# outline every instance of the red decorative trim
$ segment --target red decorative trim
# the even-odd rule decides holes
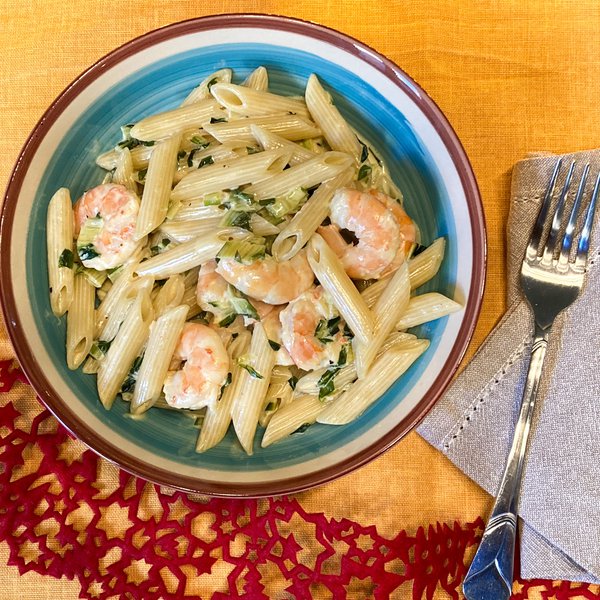
[[[104,600],[112,597],[175,600],[185,597],[191,600],[270,599],[286,591],[290,597],[306,600],[317,598],[384,600],[397,595],[400,588],[414,600],[435,600],[442,589],[454,600],[461,598],[460,586],[466,571],[465,559],[479,541],[485,522],[480,518],[472,523],[435,524],[420,528],[413,534],[401,531],[391,537],[378,533],[376,526],[306,511],[299,500],[290,496],[265,500],[194,499],[181,492],[171,493],[117,470],[118,485],[106,491],[107,480],[97,480],[102,459],[73,440],[43,407],[30,401],[24,409],[18,409],[7,394],[15,384],[26,380],[11,360],[0,363],[0,474],[0,539],[9,545],[9,565],[16,566],[21,574],[30,571],[57,578],[76,579],[81,587],[81,598]],[[539,580],[515,582],[514,600],[598,599],[597,586]],[[194,584],[194,579],[214,572],[224,576]],[[147,494],[155,494],[154,511],[146,513]],[[168,570],[174,585],[168,585],[161,574]]]

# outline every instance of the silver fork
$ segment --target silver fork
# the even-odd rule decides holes
[[[533,310],[535,326],[529,369],[513,440],[495,502],[481,542],[463,583],[463,591],[467,600],[509,600],[512,590],[514,555],[517,526],[517,509],[524,459],[533,411],[550,332],[556,316],[576,300],[583,285],[589,248],[589,240],[600,183],[600,173],[596,180],[583,225],[576,231],[577,223],[589,169],[589,163],[583,169],[573,205],[563,236],[559,239],[565,214],[565,207],[575,168],[575,162],[570,164],[553,216],[546,242],[542,247],[542,240],[561,164],[561,159],[556,164],[527,247],[521,270],[521,287]],[[575,250],[572,245],[578,239]]]

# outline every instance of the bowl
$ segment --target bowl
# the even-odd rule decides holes
[[[330,28],[285,17],[233,13],[181,22],[147,33],[106,55],[69,85],[44,114],[25,144],[10,179],[2,211],[0,249],[2,280],[1,298],[8,331],[22,367],[37,394],[59,421],[93,450],[128,471],[150,481],[189,491],[225,496],[265,496],[299,491],[331,480],[372,460],[410,431],[442,394],[465,352],[479,312],[484,282],[486,249],[484,220],[478,189],[469,161],[458,139],[442,112],[419,86],[395,64],[362,43]],[[377,149],[404,194],[407,210],[419,224],[425,244],[442,235],[447,239],[447,253],[440,272],[420,291],[436,290],[463,301],[463,311],[418,327],[417,335],[432,340],[429,349],[381,398],[353,423],[339,427],[317,424],[263,450],[257,442],[254,455],[247,457],[230,431],[222,444],[203,454],[196,454],[193,421],[174,411],[151,410],[140,420],[130,419],[126,403],[118,400],[109,412],[100,405],[93,376],[67,369],[65,358],[65,320],[52,315],[48,297],[45,220],[49,199],[58,187],[69,186],[73,199],[102,180],[103,172],[95,164],[95,157],[121,139],[118,126],[178,105],[192,87],[215,69],[231,67],[238,82],[260,64],[268,68],[271,89],[282,94],[301,94],[308,75],[315,72],[332,93],[334,101],[351,125]]]

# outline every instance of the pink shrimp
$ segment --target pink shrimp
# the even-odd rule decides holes
[[[174,354],[174,359],[185,361],[182,368],[168,373],[163,386],[163,390],[168,404],[176,408],[196,409],[215,404],[220,395],[222,387],[226,382],[230,366],[229,356],[221,339],[217,332],[210,327],[199,323],[185,323],[183,330]]]
[[[270,256],[266,256],[249,264],[244,264],[232,258],[221,258],[215,271],[235,287],[251,298],[273,305],[284,304],[296,298],[313,285],[314,275],[307,260],[305,249],[301,251],[288,261],[280,262]]]
[[[202,265],[199,272],[196,295],[198,305],[205,311],[209,312],[214,315],[214,322],[218,323],[232,314],[233,309],[229,295],[229,284],[216,270],[217,264],[215,260],[210,260]],[[249,303],[253,306],[261,320],[272,311],[273,306],[257,300],[253,300]]]
[[[416,228],[414,223],[397,201],[376,190],[366,192],[345,188],[336,192],[331,202],[331,225],[319,228],[319,232],[340,258],[346,271],[352,279],[378,279],[396,270],[405,259],[416,239]],[[339,232],[340,228],[352,231],[358,239],[358,245],[347,244]]]
[[[111,269],[124,263],[144,241],[134,239],[136,221],[139,210],[139,200],[136,194],[122,185],[114,184],[101,184],[85,192],[74,205],[74,234],[78,238],[77,247],[83,266],[99,270]],[[81,237],[85,231],[85,240]],[[93,226],[90,219],[94,219]]]
[[[335,332],[325,331],[320,339],[316,334],[321,322],[325,324],[332,319],[336,319],[339,315],[321,285],[307,291],[291,302],[279,315],[282,326],[281,337],[283,344],[297,366],[304,370],[311,370],[337,363],[343,345],[348,341],[343,333],[343,327],[338,325]]]

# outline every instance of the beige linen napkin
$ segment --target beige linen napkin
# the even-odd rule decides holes
[[[521,518],[521,577],[600,582],[600,459],[600,270],[597,263],[600,257],[599,211],[597,211],[592,238],[586,281],[580,298],[559,316],[551,334],[527,451],[519,510]],[[487,491],[495,496],[511,442],[527,371],[533,327],[531,311],[519,288],[520,267],[531,229],[557,157],[537,154],[519,162],[513,169],[508,229],[508,273],[507,312],[465,369],[419,427],[419,433]],[[576,176],[588,161],[591,167],[586,190],[587,201],[600,166],[600,150],[565,155],[559,185],[572,159],[577,161]]]

